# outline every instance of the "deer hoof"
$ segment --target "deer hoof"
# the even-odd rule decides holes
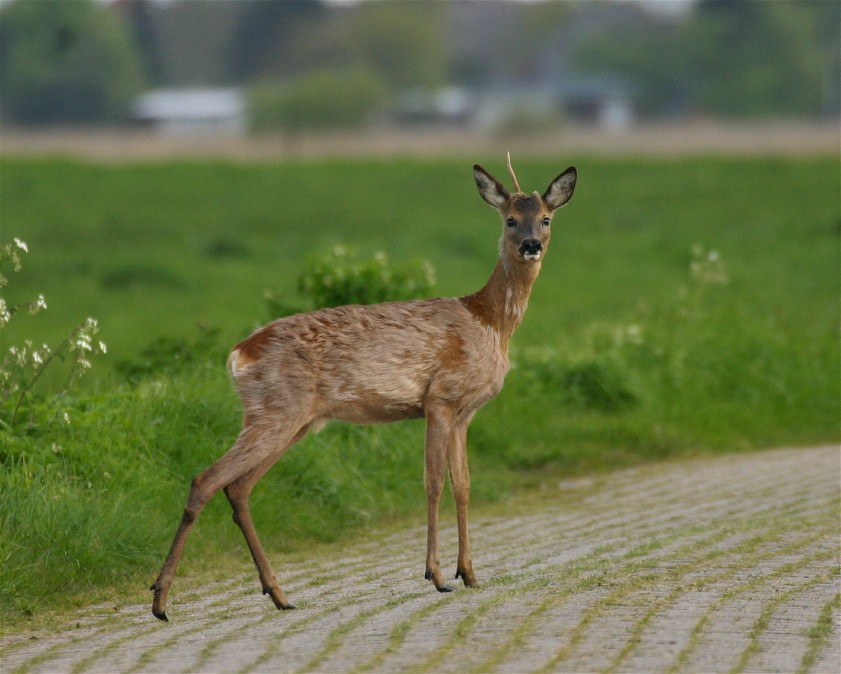
[[[282,591],[275,588],[265,587],[263,590],[263,595],[269,595],[278,610],[289,610],[297,608],[288,601]]]
[[[466,571],[459,569],[456,573],[455,578],[456,580],[460,578],[463,580],[465,586],[471,588],[478,586],[474,573],[471,571]]]
[[[161,596],[162,589],[156,581],[149,589],[154,592],[153,606],[152,611],[153,615],[161,621],[168,622],[168,617],[167,617],[164,609],[159,606],[162,603]]]
[[[452,592],[453,588],[445,584],[441,575],[440,570],[436,571],[429,569],[427,569],[424,576],[426,580],[431,580],[439,592]]]

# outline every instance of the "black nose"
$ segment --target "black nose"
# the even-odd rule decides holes
[[[534,255],[540,253],[542,249],[542,245],[540,241],[536,239],[525,239],[522,243],[520,249],[522,254],[527,255]]]

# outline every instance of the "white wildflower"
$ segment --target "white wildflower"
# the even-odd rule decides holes
[[[27,305],[28,311],[31,315],[36,315],[39,311],[47,309],[47,304],[45,298],[43,294],[39,294],[39,296],[32,302]]]
[[[626,332],[627,341],[631,344],[637,346],[641,345],[643,342],[643,332],[642,327],[638,324],[627,325]]]
[[[27,244],[23,241],[15,237],[14,240],[15,245],[21,250],[22,250],[27,253],[29,252]]]
[[[692,261],[690,263],[690,274],[693,279],[702,283],[724,285],[729,284],[729,276],[726,269],[726,266],[717,250],[711,250],[707,251],[699,244],[694,244],[691,248]]]

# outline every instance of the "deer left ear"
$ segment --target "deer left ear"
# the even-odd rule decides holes
[[[577,179],[577,171],[575,167],[570,167],[552,181],[543,196],[544,201],[552,211],[561,207],[569,201],[573,194]]]

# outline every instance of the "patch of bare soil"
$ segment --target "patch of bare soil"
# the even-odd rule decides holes
[[[33,131],[5,128],[0,131],[0,153],[6,156],[64,155],[105,162],[161,160],[179,158],[221,158],[239,161],[271,161],[333,157],[426,157],[499,156],[510,150],[515,157],[567,157],[573,155],[620,156],[679,156],[713,154],[733,156],[774,155],[781,156],[838,155],[841,147],[841,125],[837,119],[823,123],[772,122],[731,123],[689,122],[637,126],[613,132],[591,127],[563,126],[550,135],[497,135],[461,129],[433,128],[408,130],[388,128],[372,129],[352,133],[296,134],[254,137],[214,136],[169,136],[131,129],[90,131],[64,130]]]
[[[472,550],[481,586],[440,595],[423,578],[424,528],[413,528],[350,546],[340,546],[320,559],[290,564],[273,554],[282,584],[298,610],[279,612],[261,595],[253,567],[221,584],[179,578],[170,597],[169,624],[152,618],[149,602],[120,608],[92,607],[68,618],[64,629],[3,637],[2,672],[583,672],[598,671],[647,672],[841,672],[841,594],[839,590],[839,446],[771,451],[652,466],[596,478],[561,483],[538,502],[533,498],[503,516],[474,517]],[[442,550],[455,571],[455,526],[442,531]]]

